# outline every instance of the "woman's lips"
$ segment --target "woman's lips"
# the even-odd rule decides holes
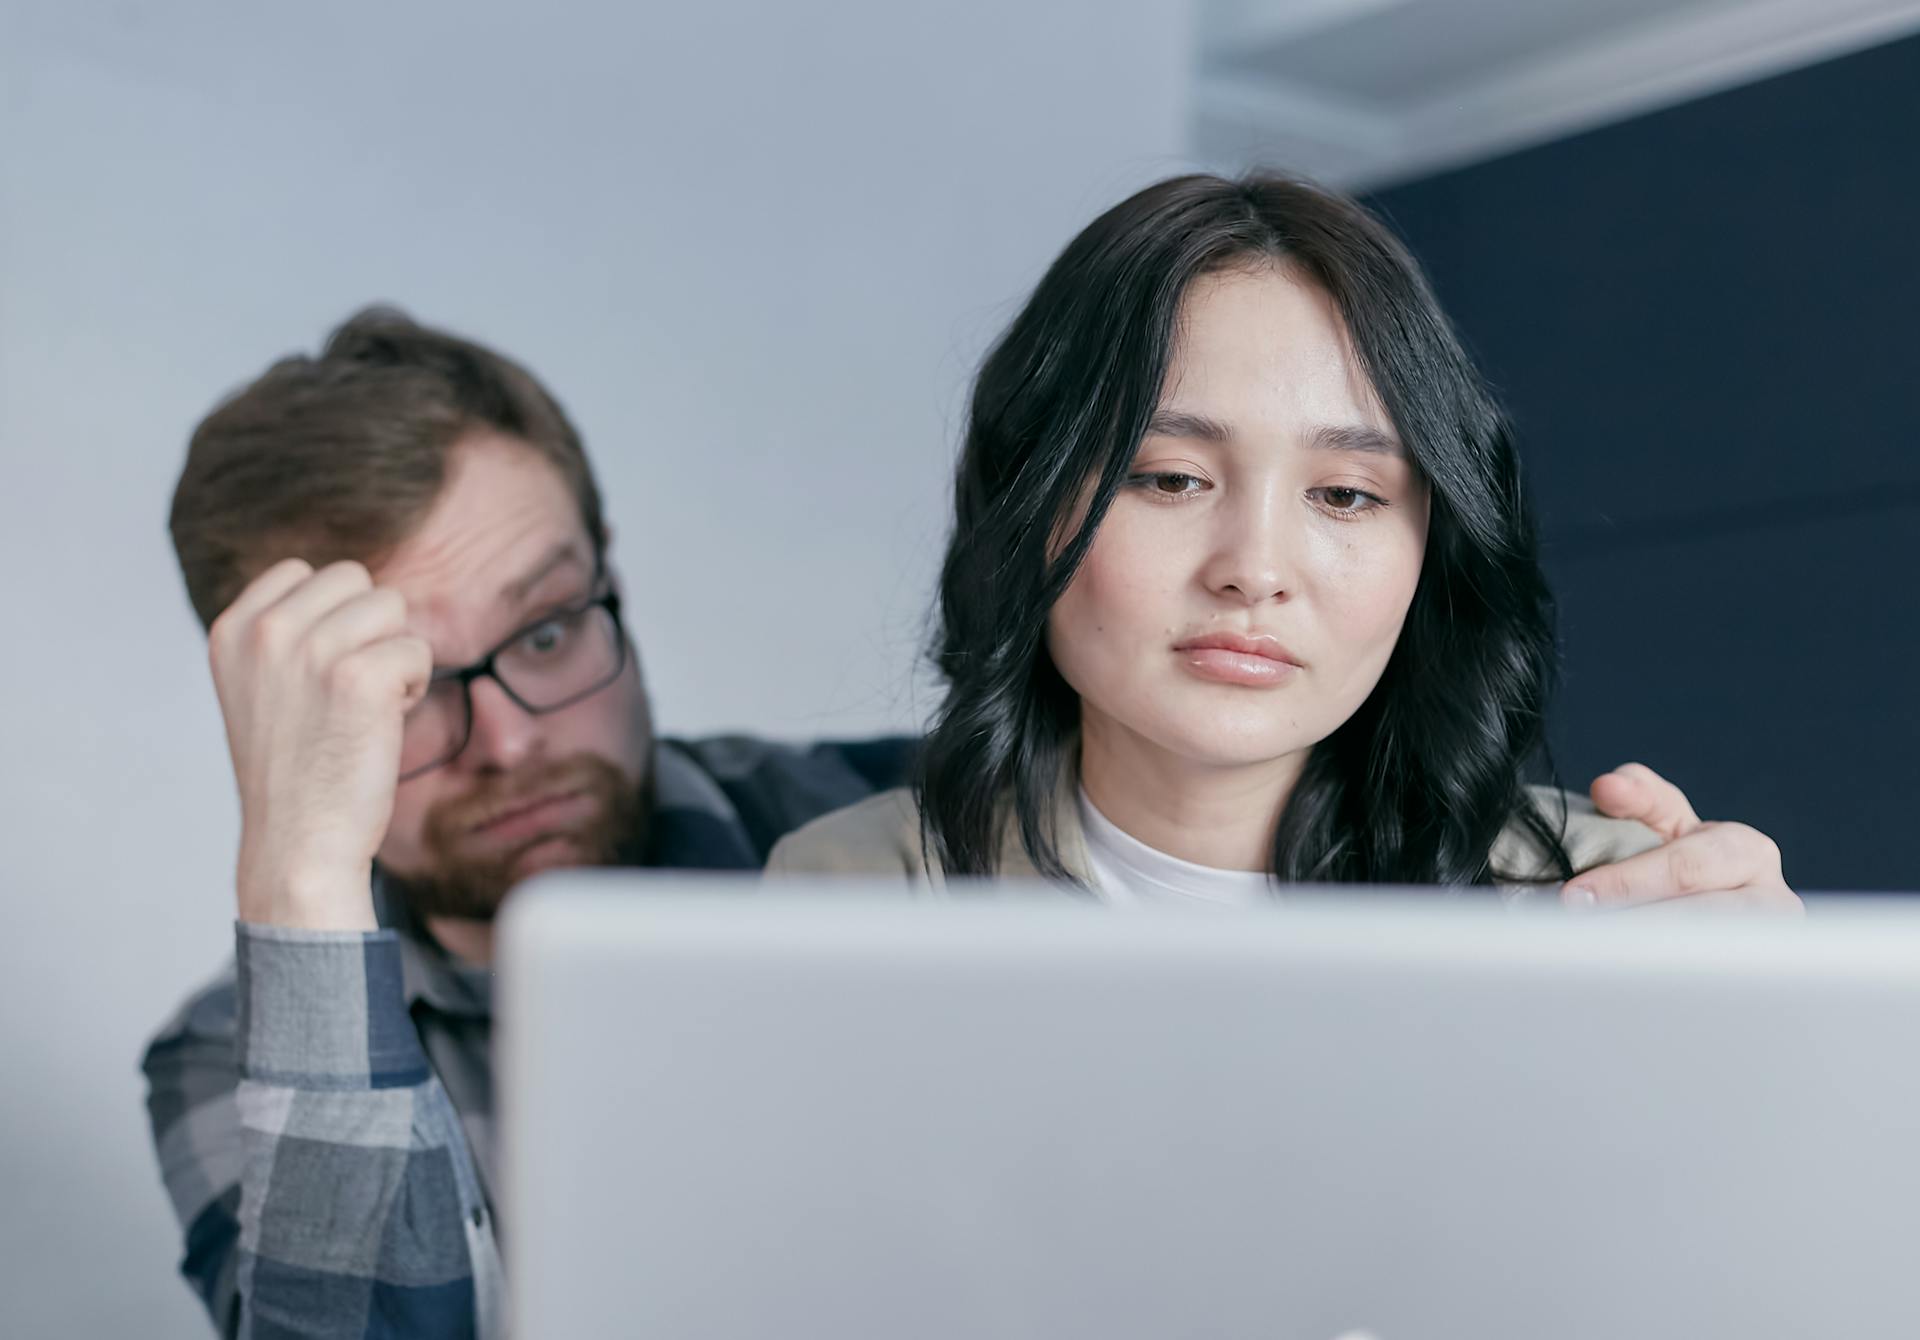
[[[1210,634],[1178,643],[1174,650],[1187,670],[1198,677],[1215,682],[1248,687],[1272,687],[1288,682],[1304,667],[1276,638],[1260,635]]]

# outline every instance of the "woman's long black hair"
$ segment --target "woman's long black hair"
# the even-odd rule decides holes
[[[1283,881],[1469,884],[1489,881],[1489,850],[1506,823],[1522,821],[1563,877],[1571,874],[1560,835],[1525,798],[1521,770],[1542,745],[1543,711],[1554,668],[1552,609],[1509,428],[1409,253],[1358,203],[1298,180],[1262,174],[1237,181],[1192,174],[1152,185],[1101,215],[1066,247],[979,369],[955,486],[955,525],[941,573],[934,657],[950,688],[922,754],[917,786],[926,843],[949,875],[994,874],[1009,802],[1028,856],[1044,875],[1067,880],[1051,824],[1061,768],[1079,726],[1079,703],[1046,652],[1047,614],[1071,581],[1131,464],[1162,390],[1182,296],[1195,277],[1241,264],[1278,263],[1320,285],[1335,303],[1367,375],[1431,490],[1431,521],[1423,567],[1403,631],[1378,686],[1354,715],[1313,750],[1279,822],[1270,868]],[[1060,544],[1058,530],[1092,480],[1092,501],[1078,530]]]

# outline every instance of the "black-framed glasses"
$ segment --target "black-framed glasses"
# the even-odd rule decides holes
[[[624,672],[628,653],[617,593],[611,590],[585,603],[555,611],[519,629],[470,666],[434,670],[425,697],[409,711],[404,724],[399,781],[404,782],[453,761],[469,742],[472,726],[471,690],[475,680],[491,679],[520,709],[537,716],[563,709],[609,686]]]

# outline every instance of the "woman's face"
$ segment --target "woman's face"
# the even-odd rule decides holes
[[[1085,733],[1204,765],[1244,767],[1302,754],[1346,722],[1377,684],[1399,635],[1420,575],[1429,517],[1429,492],[1351,351],[1334,304],[1321,290],[1281,269],[1262,267],[1207,275],[1189,286],[1159,408],[1123,486],[1070,586],[1050,613],[1048,639],[1053,663],[1080,697]]]

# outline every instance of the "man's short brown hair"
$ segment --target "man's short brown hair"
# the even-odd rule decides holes
[[[393,307],[370,307],[351,317],[333,332],[318,356],[295,355],[282,359],[207,415],[193,433],[170,513],[171,536],[193,608],[207,627],[257,573],[283,558],[299,556],[318,567],[347,558],[375,565],[401,543],[422,520],[444,486],[450,449],[474,429],[492,429],[526,443],[558,469],[576,498],[596,557],[604,550],[605,532],[599,492],[578,434],[553,396],[522,366],[477,344],[419,324]]]

